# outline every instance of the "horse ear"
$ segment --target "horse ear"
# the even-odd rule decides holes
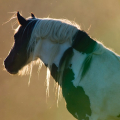
[[[25,26],[27,24],[27,20],[20,15],[19,10],[17,13],[17,17],[19,24]]]
[[[34,18],[35,18],[35,16],[32,12],[31,14],[31,17]]]

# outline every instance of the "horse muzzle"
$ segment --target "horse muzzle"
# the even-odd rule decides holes
[[[4,65],[7,71],[11,74],[17,74],[18,72],[18,70],[15,70],[13,66],[13,62],[8,59],[8,56],[4,61]]]

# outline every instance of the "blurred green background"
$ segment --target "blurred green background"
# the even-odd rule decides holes
[[[111,48],[120,55],[120,0],[0,0],[0,120],[74,120],[73,116],[66,110],[65,105],[64,98],[59,103],[59,107],[57,107],[56,97],[54,93],[54,82],[55,81],[51,80],[50,85],[50,97],[46,100],[46,92],[45,94],[46,89],[45,82],[46,69],[44,66],[41,70],[40,75],[38,80],[37,67],[34,67],[30,85],[28,88],[28,82],[29,76],[25,76],[21,77],[16,75],[15,76],[11,75],[4,70],[3,61],[7,55],[13,43],[13,35],[14,31],[12,29],[12,24],[17,20],[15,19],[3,25],[2,24],[9,20],[13,14],[12,12],[20,11],[24,17],[29,17],[32,11],[37,17],[41,17],[63,18],[68,19],[76,22],[80,25],[82,30],[88,31],[90,36],[99,41],[103,42],[107,47]]]

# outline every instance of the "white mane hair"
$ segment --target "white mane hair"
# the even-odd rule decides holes
[[[29,82],[30,84],[30,80],[32,72],[32,67],[34,63],[38,63],[39,65],[39,71],[42,66],[42,61],[40,60],[36,62],[34,60],[36,60],[36,53],[38,53],[38,50],[39,52],[42,45],[42,41],[46,38],[47,38],[52,42],[55,44],[54,48],[53,48],[51,53],[52,53],[48,63],[46,79],[46,85],[47,87],[46,92],[49,96],[49,88],[50,74],[51,66],[55,57],[57,54],[59,50],[59,45],[65,42],[69,41],[70,45],[72,44],[73,38],[73,37],[80,27],[79,25],[74,22],[68,21],[70,20],[62,19],[57,19],[47,18],[39,19],[37,18],[37,21],[33,29],[29,43],[28,47],[27,49],[29,54],[31,52],[32,61],[34,61],[35,62],[31,62],[31,64],[26,65],[20,72],[21,75],[28,73],[30,74]],[[58,88],[58,95],[60,90],[60,85]],[[36,20],[36,19],[33,19],[33,21]]]

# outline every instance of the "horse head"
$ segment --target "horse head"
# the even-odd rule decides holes
[[[28,63],[29,55],[27,52],[27,48],[31,35],[32,30],[36,21],[35,20],[33,22],[33,19],[35,19],[34,13],[33,15],[31,12],[31,18],[28,19],[28,20],[23,17],[18,13],[20,12],[17,12],[17,17],[19,24],[19,28],[18,26],[17,30],[14,35],[14,44],[9,53],[7,57],[4,61],[5,68],[6,68],[9,73],[14,74],[18,73],[18,72],[24,65]],[[32,24],[29,23],[31,23],[32,21]]]

